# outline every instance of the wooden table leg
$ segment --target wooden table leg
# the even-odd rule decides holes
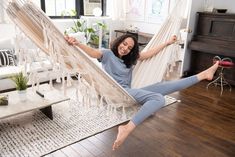
[[[41,109],[39,110],[46,115],[46,116],[52,120],[53,120],[53,117],[52,108],[53,107],[49,106]]]

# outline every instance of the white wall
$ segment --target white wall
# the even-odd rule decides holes
[[[58,29],[59,29],[63,34],[65,30],[70,27],[74,25],[74,21],[71,19],[54,19],[53,22]]]
[[[15,36],[15,25],[10,23],[6,24],[0,24],[0,40],[3,39],[7,39],[11,38]]]

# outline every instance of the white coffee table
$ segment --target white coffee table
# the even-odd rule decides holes
[[[39,109],[47,116],[51,119],[53,119],[52,109],[51,105],[59,103],[65,101],[69,100],[69,98],[64,96],[61,91],[60,91],[56,89],[50,89],[49,85],[48,84],[44,84],[39,86],[39,90],[43,95],[44,93],[44,98],[37,94],[35,89],[29,88],[27,90],[27,98],[25,101],[21,101],[17,92],[17,91],[8,92],[2,94],[7,94],[8,96],[8,105],[6,106],[0,106],[0,119],[5,118],[16,115],[31,111],[38,109]]]

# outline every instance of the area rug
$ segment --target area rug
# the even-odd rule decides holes
[[[126,108],[126,116],[123,116],[122,108],[115,111],[107,112],[107,105],[101,108],[95,105],[88,107],[84,106],[76,101],[72,99],[70,100],[59,104],[53,105],[53,114],[54,118],[52,121],[39,111],[35,111],[15,116],[5,119],[0,120],[0,157],[33,157],[42,156],[73,143],[74,143],[83,139],[101,132],[105,130],[129,120],[136,111],[136,108]],[[175,98],[167,97],[166,106],[176,101]]]

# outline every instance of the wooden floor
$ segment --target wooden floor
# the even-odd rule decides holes
[[[122,147],[116,151],[112,151],[111,147],[117,132],[117,127],[108,130],[79,142],[47,155],[47,157],[166,157],[177,157],[181,156],[188,157],[235,157],[235,86],[230,94],[226,89],[221,97],[219,93],[219,89],[212,88],[207,91],[205,87],[208,82],[202,82],[188,89],[172,94],[175,98],[181,99],[181,101],[161,109],[153,116],[149,118],[134,131],[128,138]]]

